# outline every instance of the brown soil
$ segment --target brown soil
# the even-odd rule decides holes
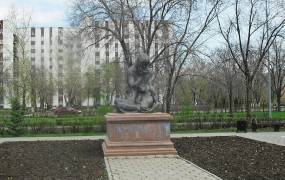
[[[220,177],[225,180],[285,180],[285,147],[261,142],[238,137],[199,137],[197,138],[182,138],[172,139],[179,154],[182,157],[193,162],[199,166]]]
[[[87,141],[53,141],[31,142],[14,142],[4,143],[0,145],[0,179],[25,179],[29,180],[38,179],[44,179],[48,180],[53,179],[66,179],[70,180],[93,179],[107,179],[107,173],[105,169],[104,159],[101,146],[102,141]]]
[[[59,141],[25,142],[16,142],[4,143],[0,145],[0,180],[5,179],[25,179],[29,180],[40,179],[65,179],[71,180],[92,179],[107,179],[107,173],[105,169],[104,160],[101,146],[103,141],[87,141]],[[193,162],[199,166],[226,180],[285,180],[285,147],[237,137],[200,137],[196,138],[182,138],[172,139],[180,156]]]

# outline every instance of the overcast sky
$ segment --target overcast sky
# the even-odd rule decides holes
[[[27,12],[31,13],[32,21],[31,25],[34,26],[38,27],[63,26],[68,26],[69,24],[67,20],[66,13],[66,12],[68,8],[68,4],[72,0],[0,0],[0,19],[5,19],[5,17],[7,17],[9,10],[13,7],[14,7],[18,10]]]

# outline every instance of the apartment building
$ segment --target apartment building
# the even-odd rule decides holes
[[[4,75],[4,66],[3,49],[3,20],[0,20],[0,94],[1,92],[0,99],[0,108],[3,108],[4,104],[4,98],[3,94],[4,88],[4,81],[3,83]]]
[[[86,72],[89,66],[93,66],[96,68],[100,69],[101,65],[115,60],[123,62],[124,56],[120,43],[114,37],[110,36],[107,31],[98,30],[89,34],[80,34],[79,36],[80,27],[30,27],[23,29],[19,29],[20,33],[24,34],[25,54],[31,62],[32,69],[41,69],[57,80],[56,89],[50,103],[53,106],[65,106],[65,92],[63,88],[65,70],[64,63],[65,59],[72,55],[76,60],[77,65],[83,75]],[[21,55],[17,47],[17,43],[19,43],[17,36],[7,29],[1,31],[1,27],[3,29],[3,20],[0,25],[0,73],[1,87],[5,87],[3,79],[3,72],[5,68],[13,66],[13,62],[16,62]],[[141,48],[141,40],[132,23],[126,23],[125,26],[126,29],[124,39],[125,37],[126,44],[133,54]],[[154,43],[150,54],[153,56],[158,53],[159,49],[163,47],[165,43],[165,39],[168,39],[169,32],[164,30],[158,32],[155,38],[155,43]],[[10,96],[9,91],[9,87],[7,87],[0,99],[0,105],[5,108],[9,108],[8,97]],[[1,53],[1,49],[2,47],[2,52],[5,48],[6,58],[9,63],[3,64],[3,53]],[[108,26],[112,26],[108,20],[103,22],[97,22],[101,25]],[[87,105],[87,101],[83,99],[82,102],[82,106]],[[5,42],[5,34],[7,34],[6,46],[3,42]],[[11,73],[15,76],[15,72],[12,73],[13,68],[9,68]]]

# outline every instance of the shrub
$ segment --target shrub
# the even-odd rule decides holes
[[[11,99],[11,108],[12,106],[10,120],[7,120],[6,127],[7,125],[7,130],[8,134],[12,135],[13,136],[20,136],[23,132],[23,122],[24,114],[22,109],[18,98],[16,97]]]

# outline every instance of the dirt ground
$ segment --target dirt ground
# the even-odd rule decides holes
[[[38,179],[44,179],[48,180],[53,179],[83,180],[96,179],[108,179],[104,161],[103,153],[101,147],[102,141],[87,141],[61,141],[15,142],[4,143],[0,145],[0,179],[12,179],[25,179],[29,180]]]
[[[79,141],[49,141],[27,142],[14,142],[4,143],[0,145],[0,180],[21,179],[33,180],[36,179],[43,179],[47,180],[54,179],[82,180],[97,179],[108,179],[105,167],[102,149],[102,141],[98,140],[83,140]],[[199,166],[220,177],[225,180],[285,180],[285,147],[256,141],[238,137],[197,137],[193,138],[180,138],[172,139],[180,156],[195,163]]]
[[[238,137],[197,137],[193,138],[182,138],[172,139],[179,154],[182,157],[193,162],[199,166],[220,177],[225,180],[285,180],[285,147]]]

